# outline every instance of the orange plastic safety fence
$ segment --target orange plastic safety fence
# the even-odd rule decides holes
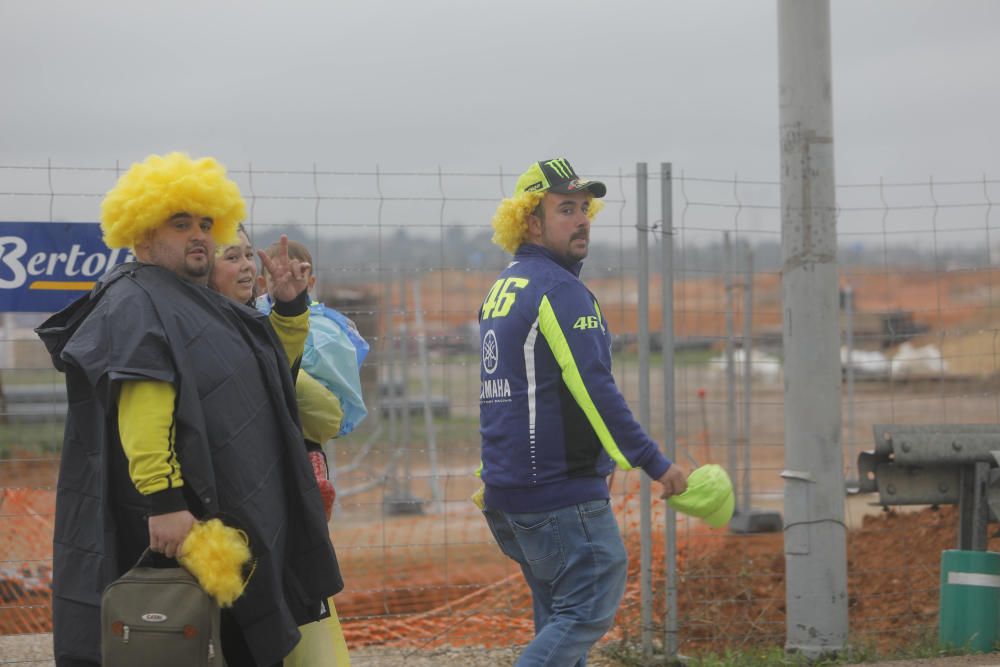
[[[527,644],[533,634],[530,594],[517,568],[494,546],[481,517],[456,501],[442,512],[414,517],[336,517],[333,532],[349,587],[336,600],[350,647],[381,645],[417,650],[453,646],[502,647]],[[681,519],[678,530],[678,591],[681,649],[690,653],[746,646],[781,644],[785,621],[783,534],[736,536]],[[940,551],[954,543],[958,512],[953,508],[869,516],[848,537],[849,604],[852,633],[884,648],[898,647],[931,630],[936,621]],[[0,487],[0,635],[50,631],[51,545],[54,493],[50,488],[20,488]],[[638,640],[641,608],[637,476],[630,474],[616,484],[615,506],[630,555],[629,583],[610,639]],[[664,539],[659,529],[652,540],[655,631],[660,636],[665,610]],[[662,526],[663,502],[654,501],[654,526]]]
[[[0,634],[13,634],[49,631],[51,627],[50,593],[51,579],[51,550],[54,504],[54,493],[50,490],[5,487],[0,489],[0,598]]]

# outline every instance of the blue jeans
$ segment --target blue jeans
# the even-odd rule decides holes
[[[484,512],[490,530],[504,554],[518,563],[532,592],[535,636],[517,661],[516,667],[585,667],[589,648],[610,629],[624,592],[627,572],[627,555],[609,500],[594,500],[554,510],[537,513],[508,513],[488,508]]]

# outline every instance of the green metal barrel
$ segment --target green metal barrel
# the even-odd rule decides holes
[[[946,550],[942,552],[941,571],[939,633],[939,642],[942,646],[986,652],[994,649],[1000,635],[1000,553],[978,551]]]

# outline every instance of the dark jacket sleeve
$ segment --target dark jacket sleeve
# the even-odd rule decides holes
[[[609,456],[623,469],[641,467],[652,479],[657,479],[665,473],[671,464],[635,419],[615,383],[611,370],[606,323],[592,295],[580,283],[568,282],[561,284],[543,296],[539,308],[539,332],[544,336],[560,367],[564,382],[596,433]]]

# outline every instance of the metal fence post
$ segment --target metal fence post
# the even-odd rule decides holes
[[[414,279],[412,288],[413,292],[414,316],[420,366],[423,412],[428,450],[428,458],[430,469],[430,483],[433,507],[433,511],[443,511],[442,498],[437,460],[437,442],[436,429],[431,402],[431,386],[426,328],[421,299],[421,288],[422,282],[418,274]]]
[[[742,492],[742,500],[739,507],[741,511],[748,512],[751,506],[750,498],[751,490],[751,468],[752,464],[751,447],[751,410],[753,366],[752,362],[753,274],[753,253],[748,243],[746,247],[746,263],[744,283],[744,315],[742,348],[744,356],[743,399],[743,436],[742,441],[743,465],[741,486]]]
[[[650,428],[650,415],[648,289],[649,272],[648,245],[648,176],[646,163],[638,163],[636,168],[637,194],[638,297],[639,421],[648,432]],[[649,478],[643,473],[640,477],[640,529],[641,551],[640,580],[641,602],[641,639],[643,656],[647,661],[652,655],[652,565],[651,542],[651,491]]]
[[[667,458],[672,461],[677,459],[676,436],[676,411],[674,341],[674,304],[672,182],[672,163],[661,163],[661,217],[662,221],[661,270],[662,325],[661,338],[665,426],[664,443]],[[677,528],[675,511],[667,505],[666,511],[665,550],[666,572],[666,597],[664,651],[667,658],[675,658],[678,648],[677,572]]]
[[[725,297],[725,330],[726,388],[727,466],[729,473],[736,482],[737,487],[734,491],[736,499],[740,499],[739,488],[739,477],[737,473],[737,422],[736,377],[734,346],[735,327],[734,322],[734,314],[735,306],[734,297],[732,245],[729,231],[724,233],[724,275]]]
[[[853,289],[850,284],[846,284],[844,292],[846,360],[843,366],[846,377],[847,409],[847,439],[851,474],[852,480],[851,484],[855,486],[859,483],[859,472],[857,464],[858,453],[855,448],[854,427],[855,422],[854,407],[854,384],[855,378],[853,357],[854,345],[854,306]]]
[[[409,342],[412,332],[409,323],[407,300],[407,277],[405,269],[399,273],[400,312],[402,319],[402,323],[399,328],[400,335],[398,348],[400,373],[400,391],[399,402],[401,413],[401,446],[403,450],[403,466],[402,499],[408,499],[412,497],[411,485],[412,479],[412,423],[409,396]]]
[[[394,339],[395,329],[393,320],[394,316],[393,302],[393,277],[389,271],[383,271],[383,292],[385,301],[383,311],[384,319],[384,339],[382,348],[385,354],[385,385],[384,394],[379,399],[386,404],[385,414],[388,420],[388,441],[391,451],[386,454],[390,457],[391,464],[386,472],[389,489],[389,496],[386,500],[386,507],[388,511],[391,500],[400,496],[399,470],[395,456],[399,446],[399,436],[396,397],[396,380],[397,352]]]

